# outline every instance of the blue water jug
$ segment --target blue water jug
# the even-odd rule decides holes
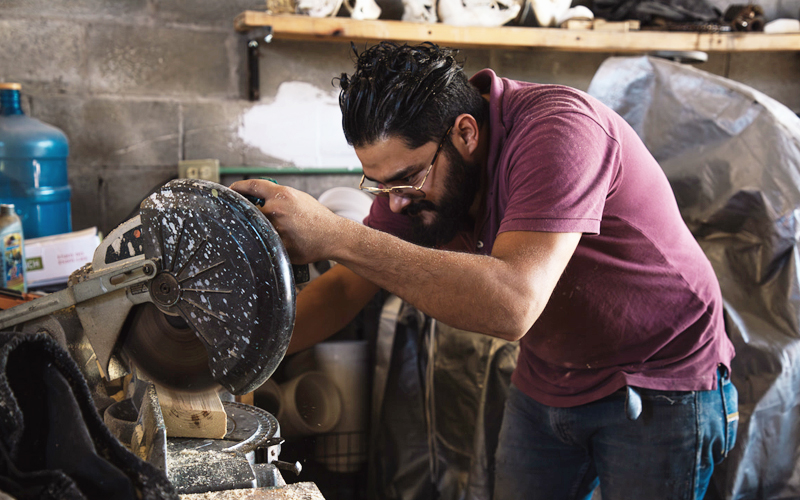
[[[27,239],[70,232],[72,228],[70,199],[71,195],[67,173],[68,141],[64,133],[57,128],[25,115],[20,106],[21,85],[14,83],[0,83],[0,204],[14,204],[23,224],[23,231]]]

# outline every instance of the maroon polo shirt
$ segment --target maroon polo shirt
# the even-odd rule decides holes
[[[721,292],[711,265],[682,220],[672,191],[661,168],[629,125],[620,116],[586,93],[564,86],[525,83],[497,77],[492,70],[482,70],[470,81],[490,97],[490,138],[487,199],[473,231],[463,232],[449,248],[490,255],[497,234],[510,231],[579,232],[582,238],[539,319],[521,340],[520,356],[512,380],[525,394],[549,406],[568,407],[595,401],[626,385],[661,390],[708,390],[716,387],[716,369],[719,363],[729,367],[735,350],[724,332]],[[377,198],[364,224],[408,239],[408,219],[389,210],[387,198]],[[459,290],[441,290],[457,296]]]

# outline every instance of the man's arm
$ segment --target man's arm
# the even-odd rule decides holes
[[[354,273],[343,265],[336,265],[307,285],[298,295],[296,321],[288,350],[289,354],[308,348],[336,333],[348,324],[378,291],[379,287]]]
[[[261,209],[279,232],[293,262],[305,263],[331,259],[345,266],[360,277],[399,296],[427,314],[453,327],[487,334],[509,340],[517,340],[527,332],[542,312],[557,282],[570,259],[581,237],[579,233],[509,232],[498,235],[491,256],[476,255],[424,248],[335,215],[306,193],[266,181],[248,180],[235,183],[232,188],[240,192],[264,198],[266,202]]]
[[[352,231],[352,240],[341,241],[333,250],[338,253],[333,258],[358,274],[404,299],[427,314],[453,327],[482,333],[509,340],[517,340],[526,334],[541,313],[582,236],[578,233],[508,232],[498,235],[491,255],[487,256],[430,249],[414,245],[366,227],[356,225],[347,231]]]

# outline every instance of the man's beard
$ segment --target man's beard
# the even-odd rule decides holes
[[[467,220],[468,214],[479,188],[480,182],[480,165],[476,163],[467,163],[451,144],[446,144],[444,151],[449,161],[450,169],[448,176],[444,179],[444,190],[438,205],[424,199],[411,203],[403,209],[402,213],[411,217],[413,241],[421,246],[432,247],[439,247],[452,241]],[[423,211],[429,211],[433,216],[433,220],[427,224],[419,214]]]

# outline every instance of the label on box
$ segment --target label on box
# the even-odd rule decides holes
[[[71,273],[80,268],[92,260],[94,252],[100,242],[100,238],[95,227],[86,230],[27,240],[25,249],[28,287],[46,286],[66,283]]]
[[[37,256],[38,257],[26,258],[26,269],[28,272],[33,271],[38,271],[43,269],[43,263],[42,258]]]

